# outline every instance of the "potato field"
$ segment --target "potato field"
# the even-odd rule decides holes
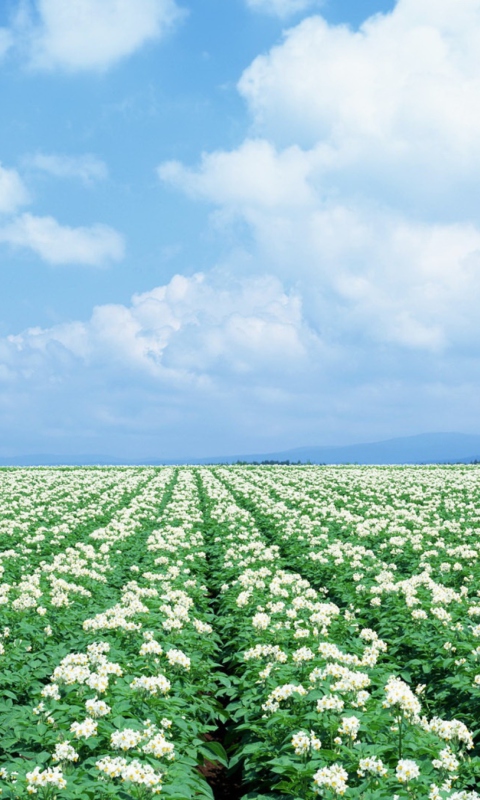
[[[255,466],[15,469],[0,469],[0,788],[2,798],[145,799],[158,794],[174,800],[197,798],[332,800],[340,796],[365,800],[474,800],[480,797],[480,466],[393,467]]]

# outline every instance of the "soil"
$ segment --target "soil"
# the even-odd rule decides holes
[[[215,800],[239,800],[246,791],[242,791],[241,778],[241,772],[229,776],[227,768],[216,762],[205,761],[203,765],[198,768],[202,775],[205,777],[213,792]],[[218,730],[212,733],[204,735],[207,741],[218,741],[220,744],[225,745],[225,730],[223,725],[220,725]]]
[[[212,790],[216,800],[240,800],[243,794],[240,780],[235,776],[229,776],[226,768],[217,763],[206,761],[205,764],[199,767],[199,771],[204,775]]]

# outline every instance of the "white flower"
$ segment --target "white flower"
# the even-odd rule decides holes
[[[271,658],[275,661],[282,663],[287,661],[287,655],[278,645],[258,644],[256,646],[244,652],[244,660],[246,661],[254,659],[258,660],[265,657]]]
[[[74,762],[78,760],[79,756],[75,749],[70,745],[68,740],[63,742],[56,745],[54,753],[52,756],[53,761],[72,761]]]
[[[417,778],[420,774],[420,770],[418,766],[415,761],[408,759],[401,759],[398,763],[396,769],[396,775],[399,782],[403,783],[407,783],[412,780]]]
[[[339,764],[334,763],[331,767],[324,767],[316,772],[313,777],[316,792],[320,793],[322,786],[330,789],[339,795],[344,795],[347,789],[348,774],[344,768]]]
[[[421,705],[419,701],[405,682],[398,678],[391,676],[388,681],[385,687],[386,698],[383,703],[383,707],[387,708],[397,704],[408,717],[420,714],[421,710]]]
[[[87,712],[90,716],[95,718],[102,717],[108,714],[111,710],[110,706],[109,706],[102,700],[98,700],[95,696],[95,698],[87,700],[85,704]]]
[[[197,632],[202,633],[208,634],[213,632],[213,630],[212,626],[197,619],[193,619],[192,622]]]
[[[355,715],[350,717],[343,717],[341,726],[338,728],[338,732],[345,735],[349,736],[352,741],[356,740],[360,725],[360,721]]]
[[[95,767],[109,777],[112,778],[121,777],[123,769],[125,769],[127,765],[126,759],[120,757],[112,758],[107,756],[96,762]]]
[[[48,768],[40,772],[40,768],[38,765],[33,771],[26,774],[27,785],[27,792],[35,794],[37,787],[53,786],[58,789],[64,789],[68,785],[64,778],[60,767]]]
[[[171,666],[180,666],[186,670],[190,670],[191,660],[181,650],[175,649],[170,649],[166,654],[167,660]]]
[[[110,737],[110,742],[113,748],[125,751],[136,747],[143,738],[143,734],[139,731],[128,728],[112,733]]]
[[[171,685],[169,679],[162,675],[151,677],[146,677],[144,676],[136,678],[130,683],[130,688],[135,691],[143,691],[155,696],[158,694],[166,694],[170,691]]]
[[[427,619],[428,617],[427,613],[424,611],[420,609],[416,609],[411,612],[411,615],[413,619]]]
[[[297,685],[293,684],[285,684],[275,688],[268,697],[266,703],[262,705],[262,709],[268,712],[273,713],[278,710],[280,702],[284,702],[296,694],[300,696],[304,696],[308,693],[301,684]]]
[[[317,702],[316,710],[320,713],[324,711],[341,711],[344,707],[344,701],[340,698],[334,695],[325,695],[324,697],[320,698]]]
[[[270,623],[271,618],[268,614],[261,612],[255,614],[252,620],[252,627],[262,630],[266,630]]]
[[[135,784],[146,786],[156,794],[160,789],[162,774],[158,773],[148,764],[143,764],[137,760],[133,760],[123,768],[121,774],[123,781],[128,781]]]
[[[151,754],[157,757],[165,757],[169,760],[173,760],[175,758],[174,749],[174,745],[166,740],[163,734],[161,732],[155,736],[146,744],[141,749],[147,754]]]
[[[358,770],[357,771],[359,776],[363,777],[366,773],[370,773],[376,775],[384,777],[388,774],[388,770],[384,766],[382,760],[374,756],[360,759]]]
[[[297,664],[314,659],[315,655],[311,649],[307,647],[302,647],[295,651],[292,655],[292,660]]]
[[[308,734],[302,731],[292,736],[291,742],[294,749],[295,754],[300,756],[304,755],[308,753],[310,749],[310,738]]]
[[[86,685],[100,693],[103,693],[107,691],[109,685],[107,676],[96,673],[91,673],[85,682]]]
[[[60,700],[61,698],[58,686],[54,683],[47,685],[43,688],[41,693],[42,697],[48,698],[56,700]]]
[[[143,643],[138,654],[143,655],[156,654],[160,655],[164,652],[161,646],[158,642],[154,640],[150,640]]]
[[[80,723],[74,722],[70,727],[70,731],[73,732],[76,738],[84,738],[86,739],[97,734],[98,723],[89,717],[87,717],[84,721]]]
[[[451,772],[456,772],[458,769],[460,763],[452,751],[450,747],[446,746],[439,754],[439,758],[432,761],[434,768],[438,769],[442,769]]]
[[[472,735],[464,723],[458,720],[443,720],[435,716],[430,722],[424,718],[421,719],[420,724],[423,729],[434,733],[445,741],[450,741],[456,739],[466,745],[467,749],[472,749],[474,745]]]

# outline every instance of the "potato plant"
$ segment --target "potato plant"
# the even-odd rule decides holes
[[[5,798],[148,798],[156,793],[178,800],[213,798],[218,789],[212,776],[223,770],[223,784],[231,782],[232,795],[252,799],[291,797],[304,800],[342,796],[367,800],[479,800],[480,768],[477,722],[480,710],[480,579],[478,535],[480,519],[479,469],[475,466],[387,467],[243,466],[225,467],[0,469],[0,787]]]

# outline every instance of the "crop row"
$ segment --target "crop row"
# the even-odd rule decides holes
[[[223,757],[222,749],[205,741],[221,710],[215,696],[216,684],[213,677],[216,646],[204,581],[205,563],[195,479],[190,472],[167,470],[149,474],[138,482],[136,496],[111,515],[106,526],[85,532],[78,542],[78,526],[73,519],[71,529],[47,531],[26,554],[20,537],[10,536],[11,547],[2,554],[5,571],[3,578],[2,682],[4,701],[1,708],[4,797],[22,797],[35,792],[50,797],[60,791],[64,797],[118,797],[119,783],[125,796],[143,797],[160,790],[171,797],[212,796],[209,786],[195,767],[207,757]],[[21,554],[21,564],[16,563],[14,552]]]
[[[300,493],[284,470],[274,474],[253,470],[241,475],[230,473],[228,478],[240,503],[251,509],[259,525],[267,530],[271,541],[278,542],[286,559],[316,586],[328,587],[330,597],[357,617],[359,622],[375,629],[388,645],[389,656],[408,681],[425,685],[424,696],[436,714],[462,714],[467,720],[480,712],[480,624],[480,571],[477,527],[480,496],[476,470],[444,468],[380,470],[380,469],[343,470],[334,492],[330,475],[314,471],[307,495]],[[226,471],[220,470],[220,477],[227,479]]]
[[[315,557],[323,548],[312,551],[306,516],[295,531],[292,527],[292,515],[284,504],[275,505],[258,485],[262,477],[276,485],[276,470],[256,470],[255,481],[248,481],[249,470],[217,469],[208,480],[210,497],[219,528],[215,541],[220,551],[231,538],[222,561],[218,563],[217,574],[227,575],[230,568],[240,572],[221,587],[220,619],[230,632],[236,676],[241,676],[236,702],[229,709],[246,735],[235,756],[244,761],[246,778],[271,796],[271,791],[305,797],[317,791],[328,796],[348,791],[350,796],[369,798],[397,797],[463,797],[477,784],[478,758],[472,757],[473,739],[466,722],[475,724],[475,718],[451,708],[443,715],[426,683],[413,684],[396,647],[385,640],[382,630],[390,630],[392,644],[406,636],[395,620],[383,619],[376,605],[362,608],[351,571],[355,553],[355,536],[346,535],[344,555],[336,542],[335,577],[327,582],[320,581]],[[436,624],[446,641],[443,621],[433,617]],[[223,519],[218,520],[222,491],[224,506]],[[469,685],[476,694],[479,688],[471,675]],[[356,603],[349,602],[352,586]],[[298,566],[297,575],[289,569]]]
[[[324,798],[476,800],[480,773],[475,730],[480,701],[480,574],[477,567],[480,490],[477,468],[331,468],[189,467],[183,468],[8,470],[0,471],[0,673],[1,785],[4,797],[143,798],[159,792],[173,799],[211,797],[223,766],[224,793],[247,798]]]

